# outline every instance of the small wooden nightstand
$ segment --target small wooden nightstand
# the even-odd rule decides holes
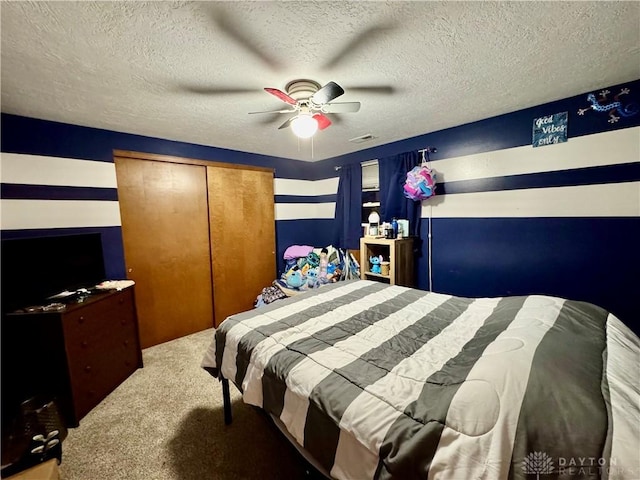
[[[385,282],[391,285],[400,285],[410,287],[414,287],[415,283],[414,274],[413,238],[393,239],[366,237],[362,237],[360,241],[360,264],[361,278]],[[384,260],[389,262],[389,276],[371,272],[371,265],[369,257],[382,255]]]

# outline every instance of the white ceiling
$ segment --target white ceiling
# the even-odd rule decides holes
[[[324,2],[1,2],[2,112],[144,135],[301,160],[319,160],[431,132],[640,78],[640,2]],[[284,89],[289,80],[308,77],[322,84],[335,80],[347,92],[335,101],[361,101],[361,111],[330,116],[335,124],[314,136],[312,157],[310,141],[299,141],[289,129],[277,130],[288,115],[247,115],[251,111],[279,109],[288,106],[262,90],[263,86]],[[360,145],[348,140],[367,133],[376,138]],[[378,91],[361,87],[386,87]]]

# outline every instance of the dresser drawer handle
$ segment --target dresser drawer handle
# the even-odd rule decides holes
[[[124,303],[124,299],[122,298],[119,299],[119,304],[123,304]]]
[[[84,316],[80,316],[78,319],[78,323],[82,324],[83,322],[84,324],[85,318]]]
[[[83,341],[82,340],[81,345],[83,348],[87,348],[88,347],[88,343],[87,341]]]
[[[90,373],[92,370],[91,366],[86,366],[85,369],[84,369],[86,373]]]
[[[125,326],[127,323],[126,319],[121,319],[121,322],[120,322],[122,326]]]
[[[123,344],[125,347],[129,345],[129,340],[124,340]]]

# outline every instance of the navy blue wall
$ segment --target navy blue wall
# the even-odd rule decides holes
[[[117,149],[198,159],[273,168],[278,178],[309,179],[314,178],[314,169],[311,163],[251,153],[142,136],[37,119],[1,113],[2,152],[25,153],[40,155],[100,161],[113,162],[113,150]]]
[[[431,146],[439,150],[432,157],[432,167],[441,174],[436,197],[423,203],[422,242],[417,261],[418,288],[427,289],[431,275],[433,290],[464,296],[494,296],[540,293],[593,302],[606,308],[640,332],[640,313],[634,298],[640,290],[640,227],[637,183],[640,179],[640,128],[640,115],[622,118],[611,124],[609,115],[591,110],[580,116],[578,110],[590,106],[584,94],[488,119],[400,141],[315,163],[309,163],[45,121],[2,114],[2,152],[8,152],[111,162],[113,148],[275,168],[277,178],[301,180],[305,187],[336,177],[335,167]],[[276,204],[290,211],[276,221],[278,260],[290,244],[329,245],[333,237],[332,205],[336,190],[325,185],[312,195],[276,190]],[[94,189],[88,193],[74,188],[2,184],[3,198],[76,198],[85,196],[106,201],[117,199],[116,190]],[[533,118],[568,111],[568,143],[532,149],[531,144]],[[109,271],[116,277],[124,276],[120,226],[94,227],[105,234]],[[480,162],[490,170],[499,163],[492,175],[474,173],[464,176],[451,167]],[[624,87],[630,89],[625,101],[627,105],[638,102],[640,80],[608,88],[614,94]],[[4,237],[50,234],[51,229],[3,230]],[[428,214],[432,214],[432,270],[428,272]],[[310,214],[296,214],[296,203],[319,207]],[[606,147],[597,159],[588,152],[597,146]],[[616,136],[616,131],[624,131],[624,137]],[[555,166],[546,159],[554,157]]]
[[[429,146],[435,146],[438,151],[431,156],[434,161],[486,152],[494,151],[532,144],[532,122],[534,118],[565,111],[569,112],[568,135],[571,138],[640,125],[640,115],[624,118],[613,124],[608,122],[610,116],[590,111],[583,115],[578,115],[577,110],[589,106],[586,96],[590,91],[575,96],[479,121],[402,140],[317,162],[314,179],[328,178],[336,175],[335,167],[345,164],[357,163],[413,150],[419,150]],[[640,80],[605,88],[614,93],[627,87],[630,91],[626,104],[640,105]]]
[[[640,179],[640,129],[640,114],[620,118],[614,123],[607,112],[586,111],[582,116],[577,112],[591,105],[584,94],[477,122],[419,136],[319,162],[315,179],[335,177],[335,166],[360,162],[432,146],[439,150],[431,156],[433,170],[444,173],[437,187],[438,196],[424,202],[421,226],[421,243],[417,263],[417,282],[420,289],[429,289],[428,210],[432,206],[432,290],[469,297],[532,294],[545,294],[592,302],[608,309],[636,331],[640,333],[640,309],[637,299],[640,288],[640,189],[637,183]],[[533,119],[566,111],[569,115],[567,144],[531,148]],[[522,173],[474,177],[474,173],[447,182],[449,164],[466,165],[471,172],[478,172],[473,161],[490,167],[497,153],[508,157],[512,165],[540,162],[542,166],[525,166]],[[640,80],[627,84],[608,87],[609,99],[625,87],[630,93],[621,96],[630,112],[640,106]],[[531,191],[532,213],[522,213],[507,203],[521,201]],[[595,134],[603,152],[602,158],[589,158],[590,141]],[[618,156],[623,147],[632,156],[613,161],[608,156]],[[625,138],[623,146],[613,132],[625,129]],[[544,163],[546,155],[557,157],[557,166]],[[494,192],[498,195],[490,203],[483,192]],[[580,209],[576,197],[590,204]],[[556,208],[570,212],[555,214]]]
[[[640,240],[640,220],[636,218],[495,218],[475,219],[439,219],[433,222],[432,234],[433,290],[440,292],[469,297],[544,294],[594,303],[608,309],[636,331],[640,332],[639,306],[637,296],[640,289],[640,254],[637,247]],[[427,272],[426,254],[420,258],[418,269]],[[422,230],[426,239],[427,231],[426,225]]]
[[[2,113],[1,121],[2,152],[113,163],[113,150],[118,149],[264,167],[274,169],[276,178],[297,179],[311,179],[314,175],[312,163],[192,144],[54,122]],[[111,278],[126,278],[121,230],[119,225],[101,227],[35,228],[2,231],[3,238],[25,238],[38,236],[94,232],[102,233],[107,275]],[[2,183],[0,192],[3,199],[26,200],[80,200],[117,201],[117,188],[110,188]],[[300,228],[293,220],[277,221],[277,242],[278,252],[283,253],[288,245],[312,241],[309,228]]]

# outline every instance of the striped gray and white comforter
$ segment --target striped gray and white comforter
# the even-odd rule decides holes
[[[468,299],[362,280],[340,283],[228,318],[219,328],[202,365],[222,373],[242,390],[245,402],[265,409],[283,423],[289,432],[334,478],[360,480],[376,478],[493,479],[639,479],[640,399],[639,386],[640,340],[615,317],[595,305],[543,296]]]

